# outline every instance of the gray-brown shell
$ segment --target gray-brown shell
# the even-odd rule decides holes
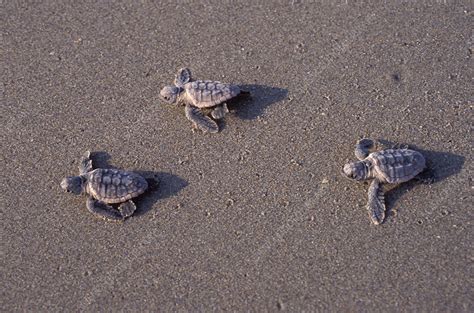
[[[184,84],[184,90],[187,98],[190,104],[199,108],[209,108],[217,105],[225,101],[237,96],[240,92],[240,88],[238,86],[219,82],[218,81],[202,80],[198,80]]]
[[[122,203],[145,192],[148,187],[147,181],[141,176],[135,173],[116,169],[96,169],[86,174],[87,183],[86,184],[86,191],[93,197],[106,203],[112,204],[113,203]]]
[[[401,183],[410,180],[424,170],[426,166],[426,162],[424,156],[419,152],[408,149],[388,149],[372,153],[366,158],[372,165],[373,176],[382,182],[389,183]]]

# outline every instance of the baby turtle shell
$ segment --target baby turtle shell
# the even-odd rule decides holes
[[[146,191],[148,187],[147,181],[141,176],[135,173],[116,169],[97,169],[87,174],[87,180],[86,191],[95,198],[109,204],[125,202],[130,199],[138,196]]]
[[[420,152],[408,149],[388,149],[369,154],[367,160],[372,163],[374,175],[374,177],[384,183],[390,183],[392,184],[405,182],[411,180],[425,169],[426,163],[424,156]]]
[[[234,85],[221,83],[217,81],[213,81],[207,80],[205,81],[199,80],[197,81],[191,82],[184,85],[184,89],[188,98],[190,103],[195,106],[199,108],[209,108],[213,107],[239,95],[241,91],[239,87]]]

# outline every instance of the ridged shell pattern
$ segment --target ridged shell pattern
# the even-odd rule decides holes
[[[365,159],[372,163],[372,167],[373,175],[381,181],[389,183],[398,183],[405,182],[413,178],[425,169],[426,163],[424,156],[420,153],[416,151],[407,149],[388,149],[372,153]]]
[[[191,104],[199,108],[206,108],[215,106],[238,95],[240,92],[240,88],[235,85],[227,84],[216,81],[204,80],[198,80],[185,84],[184,88],[186,96],[187,96]]]
[[[87,190],[93,197],[106,203],[119,203],[124,202],[141,194],[148,188],[148,183],[143,177],[135,173],[116,169],[97,169],[87,174]]]

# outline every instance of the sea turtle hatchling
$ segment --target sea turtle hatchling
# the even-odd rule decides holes
[[[87,194],[88,198],[86,204],[88,210],[95,215],[101,218],[111,221],[122,221],[133,214],[136,209],[135,205],[131,199],[138,196],[146,191],[148,187],[148,183],[146,179],[136,173],[115,169],[93,169],[91,154],[88,150],[81,159],[79,166],[79,176],[73,176],[65,178],[61,181],[61,186],[65,191],[77,194]],[[118,209],[114,208],[109,204],[119,204]]]
[[[165,102],[170,104],[185,105],[185,116],[192,122],[194,127],[200,129],[204,132],[217,133],[220,129],[215,121],[224,118],[225,114],[229,112],[226,101],[241,95],[249,95],[249,93],[241,90],[238,86],[217,81],[205,80],[193,80],[191,76],[191,71],[187,68],[181,68],[176,75],[174,82],[175,86],[166,86],[160,90],[160,98]],[[212,118],[208,116],[209,112]]]
[[[383,222],[386,210],[384,197],[383,184],[399,184],[410,180],[414,178],[429,181],[420,175],[426,168],[426,162],[425,158],[420,152],[409,149],[407,147],[401,148],[387,149],[375,152],[369,154],[369,150],[374,147],[374,142],[369,139],[362,139],[356,145],[355,154],[359,161],[345,164],[343,168],[343,174],[347,177],[359,181],[364,180],[373,179],[368,192],[368,202],[367,207],[369,215],[373,223],[377,225]]]

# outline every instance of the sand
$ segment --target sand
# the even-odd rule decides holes
[[[230,311],[473,312],[472,279],[472,48],[472,1],[406,1],[359,3],[344,1],[212,2],[120,3],[27,3],[9,1],[2,3],[2,98],[0,107],[2,240],[1,305],[3,312],[26,311]],[[382,226],[371,225],[365,208],[368,185],[344,179],[339,173],[346,160],[354,160],[353,145],[361,137],[413,144],[429,156],[439,179],[432,185],[407,183],[387,192],[388,216]],[[131,169],[160,177],[161,186],[137,201],[139,212],[121,225],[96,219],[85,209],[85,197],[63,193],[58,184],[63,177],[76,174],[78,158],[88,149],[95,152],[95,166]],[[196,78],[233,82],[252,92],[253,98],[235,107],[217,135],[194,132],[182,109],[158,102],[159,88],[172,82],[176,69],[188,65]]]

